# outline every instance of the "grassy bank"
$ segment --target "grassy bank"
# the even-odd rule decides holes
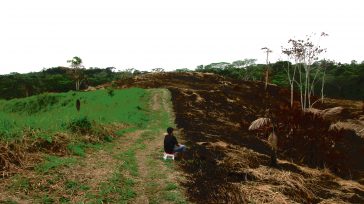
[[[52,135],[57,132],[68,132],[74,130],[71,125],[83,125],[87,127],[91,123],[103,124],[122,123],[131,126],[143,126],[148,123],[148,114],[144,111],[147,102],[148,94],[145,90],[136,88],[122,90],[114,90],[111,95],[109,90],[100,90],[92,92],[72,92],[56,94],[44,94],[23,99],[16,99],[0,102],[0,139],[5,140],[20,138],[25,131],[38,131],[44,134]],[[80,111],[76,111],[76,100],[80,99]]]

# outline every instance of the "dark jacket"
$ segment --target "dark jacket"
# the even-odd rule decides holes
[[[171,135],[169,135],[167,134],[164,139],[164,151],[167,153],[172,154],[174,153],[174,149],[175,145],[178,145],[178,142],[175,136]]]

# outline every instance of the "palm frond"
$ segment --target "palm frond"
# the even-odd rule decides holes
[[[259,118],[257,119],[251,123],[250,127],[249,125],[249,130],[256,130],[264,128],[271,126],[271,122],[270,118]]]

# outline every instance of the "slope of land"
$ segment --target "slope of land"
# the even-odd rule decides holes
[[[8,111],[4,109],[2,120],[12,121],[18,123],[17,129],[13,129],[12,135],[20,137],[11,138],[7,132],[2,134],[8,136],[1,143],[7,142],[16,146],[29,145],[20,149],[16,152],[12,149],[2,149],[2,155],[11,152],[27,154],[27,156],[21,159],[21,164],[15,163],[10,157],[3,160],[12,164],[3,170],[5,177],[0,180],[0,203],[162,203],[185,203],[183,190],[178,184],[183,177],[176,175],[174,161],[163,161],[162,156],[163,149],[162,145],[165,129],[169,126],[174,126],[174,116],[169,91],[164,89],[145,90],[141,89],[127,89],[125,90],[116,90],[111,95],[102,90],[88,93],[70,93],[61,95],[55,94],[50,96],[62,98],[53,104],[46,107],[42,107],[37,114],[19,113],[20,109]],[[60,122],[68,124],[74,117],[78,118],[78,114],[87,115],[92,125],[91,130],[84,132],[74,132],[56,124]],[[23,128],[18,126],[23,125],[33,127],[38,125],[39,129],[38,135],[43,132],[47,132],[49,137],[41,138],[40,141],[47,145],[34,151],[29,149],[37,139],[32,138],[22,139],[24,133]],[[19,103],[33,104],[33,98],[4,102],[2,107],[17,107]],[[54,146],[60,144],[59,133],[68,139],[63,140],[63,151],[55,151]],[[58,122],[47,121],[50,125],[46,125],[39,118],[46,117],[56,119],[53,114],[57,113]],[[74,104],[76,98],[81,98],[81,110],[79,114],[76,110]],[[15,120],[21,116],[29,119],[22,122]],[[63,101],[69,100],[71,104],[63,106]],[[99,128],[106,130],[102,135]],[[97,140],[96,136],[102,137]],[[13,106],[14,102],[17,106]]]
[[[299,109],[289,108],[289,91],[270,85],[265,93],[263,83],[231,80],[217,75],[197,73],[157,73],[136,77],[132,79],[117,82],[121,88],[131,87],[154,88],[160,87],[167,88],[171,91],[177,126],[183,134],[189,148],[187,161],[180,163],[180,167],[187,173],[188,178],[183,184],[187,189],[188,200],[199,203],[242,203],[246,202],[259,203],[364,203],[363,169],[364,141],[352,130],[328,131],[330,123],[321,119],[309,114],[302,114]],[[271,151],[264,137],[257,137],[257,133],[248,131],[248,127],[253,120],[266,115],[267,109],[271,111],[277,121],[277,133],[280,139],[280,148],[278,152],[279,163],[277,168],[271,168],[269,155]],[[359,119],[358,110],[354,108],[356,113],[346,117]],[[294,105],[298,106],[296,101]]]
[[[360,127],[330,131],[331,121],[326,121],[314,114],[300,112],[297,100],[290,108],[289,91],[272,85],[265,92],[263,83],[238,81],[211,74],[193,73],[156,73],[138,76],[132,79],[116,82],[121,90],[108,89],[91,92],[82,92],[59,94],[49,94],[7,101],[0,101],[0,169],[2,177],[0,181],[0,202],[15,203],[186,203],[185,194],[190,202],[207,203],[364,203],[364,141],[358,134]],[[252,121],[268,114],[276,121],[276,132],[279,137],[278,166],[273,168],[269,165],[271,149],[266,141],[266,135],[259,132],[251,132],[247,130]],[[178,163],[161,160],[163,135],[166,126],[174,126],[174,121],[178,128],[177,134],[179,139],[189,147],[185,159]],[[363,117],[358,105],[353,106],[347,101],[342,105],[349,111],[337,120],[345,121],[354,120],[360,125]],[[341,105],[342,101],[331,100],[316,107],[325,108]],[[80,112],[76,111],[75,102],[80,99]],[[168,88],[146,90],[141,88]]]

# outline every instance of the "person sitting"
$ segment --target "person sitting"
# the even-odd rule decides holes
[[[167,130],[167,134],[165,135],[164,142],[164,149],[165,153],[170,154],[181,153],[181,157],[183,158],[183,153],[186,149],[185,145],[179,144],[176,138],[173,133],[174,129],[172,127],[168,127]]]

